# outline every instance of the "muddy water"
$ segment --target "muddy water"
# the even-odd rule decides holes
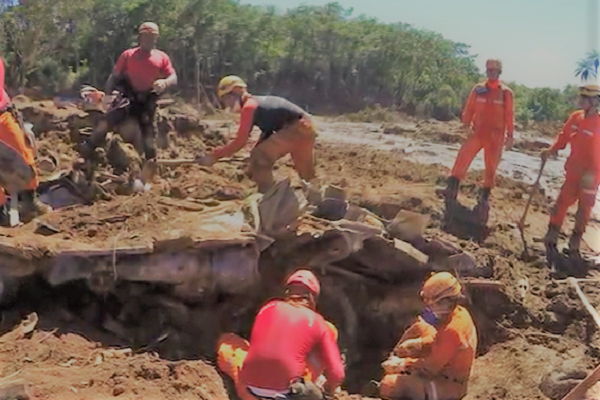
[[[419,163],[432,164],[440,164],[451,169],[461,145],[453,144],[435,143],[399,135],[384,134],[380,123],[364,123],[330,122],[321,119],[318,123],[319,129],[319,140],[332,143],[361,145],[370,146],[399,153],[399,157],[404,157]],[[502,175],[528,183],[533,183],[538,176],[540,165],[540,158],[516,151],[509,151],[505,153],[497,171]],[[546,164],[540,183],[548,195],[556,197],[563,181],[564,173],[563,167],[570,149],[561,152],[559,158],[549,160]],[[475,159],[471,167],[474,171],[484,169],[483,151]],[[594,211],[595,218],[600,217],[600,201],[597,202]],[[527,136],[528,141],[533,139],[550,143],[546,138],[534,138]],[[516,141],[526,137],[517,132],[515,136]],[[600,200],[600,196],[596,199]]]

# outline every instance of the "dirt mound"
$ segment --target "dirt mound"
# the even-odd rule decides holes
[[[105,348],[76,334],[37,330],[27,337],[11,340],[11,332],[1,337],[0,366],[0,375],[5,379],[17,379],[25,381],[32,399],[98,399],[118,397],[130,398],[161,399],[167,398],[180,399],[230,399],[221,379],[212,366],[200,361],[168,362],[151,353],[134,354],[130,349],[119,349]]]
[[[26,311],[39,311],[41,331],[9,343],[0,343],[0,374],[30,381],[38,398],[102,398],[116,395],[145,398],[228,398],[220,378],[208,361],[169,362],[143,350],[156,352],[166,359],[214,360],[214,344],[219,333],[232,331],[247,337],[258,306],[276,294],[288,270],[311,264],[323,282],[320,311],[340,328],[340,343],[348,359],[346,389],[360,394],[368,380],[381,378],[380,363],[421,308],[418,290],[431,265],[404,275],[402,280],[385,282],[363,266],[372,265],[396,278],[406,265],[393,258],[364,257],[377,252],[379,244],[370,243],[354,257],[329,262],[314,256],[324,249],[339,250],[336,240],[315,241],[309,228],[302,235],[279,239],[259,256],[261,280],[257,288],[244,294],[202,293],[194,300],[173,300],[174,288],[133,282],[116,286],[115,291],[101,296],[71,285],[42,290],[37,285],[30,291],[37,302]],[[373,147],[319,142],[316,149],[317,171],[323,182],[345,188],[351,204],[366,207],[383,223],[393,219],[401,209],[430,216],[424,239],[446,241],[456,253],[466,254],[476,262],[475,275],[499,281],[501,289],[468,288],[468,306],[476,320],[480,341],[474,374],[467,399],[504,399],[543,398],[539,386],[545,376],[564,361],[575,360],[587,369],[600,362],[597,331],[569,287],[556,279],[560,275],[546,266],[540,240],[546,230],[551,200],[539,194],[533,201],[526,233],[532,253],[530,259],[522,257],[522,244],[516,224],[525,206],[529,186],[515,179],[502,177],[493,193],[488,237],[482,242],[458,238],[443,229],[443,202],[439,192],[449,171],[438,165],[424,165],[407,160],[402,150],[383,151]],[[147,192],[131,196],[113,194],[111,199],[62,209],[39,219],[59,231],[43,240],[68,242],[109,249],[163,240],[170,245],[167,232],[199,229],[199,214],[248,197],[257,190],[245,174],[247,160],[230,158],[209,168],[192,165],[159,168],[160,177]],[[163,129],[168,139],[159,151],[160,158],[191,158],[226,141],[230,125],[220,121],[204,122],[176,113],[170,114]],[[75,157],[73,138],[85,138],[91,121],[68,110],[54,110],[34,104],[32,115],[50,128],[40,135],[41,155],[57,159],[57,170],[68,168]],[[459,143],[463,137],[459,124],[428,121],[387,129],[389,134],[413,135],[438,143]],[[32,248],[39,237],[34,222],[16,230],[0,229],[0,244],[13,241]],[[482,172],[471,172],[461,188],[460,201],[470,207],[474,206]],[[2,308],[1,331],[18,322],[23,313],[18,304]],[[275,173],[278,178],[293,176],[293,186],[300,186],[289,157],[277,163]],[[600,305],[600,291],[592,285],[581,285],[594,306]],[[122,355],[104,346],[132,347],[132,355]],[[535,140],[522,148],[535,152],[541,147]],[[45,258],[48,248],[35,256]],[[106,264],[111,270],[115,261]]]

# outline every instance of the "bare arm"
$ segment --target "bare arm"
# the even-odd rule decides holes
[[[178,78],[176,72],[174,72],[168,76],[165,80],[167,87],[171,87],[177,85],[178,81]]]

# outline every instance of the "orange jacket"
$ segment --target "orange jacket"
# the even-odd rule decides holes
[[[457,306],[451,315],[447,325],[439,327],[428,356],[421,358],[407,358],[407,370],[416,373],[426,379],[431,380],[447,380],[449,384],[454,384],[456,392],[466,394],[467,387],[477,347],[477,332],[469,312],[463,307]]]
[[[566,122],[561,132],[550,150],[554,152],[564,149],[568,143],[571,145],[571,152],[565,164],[565,170],[569,178],[580,179],[584,173],[592,173],[594,177],[594,188],[600,184],[600,117],[597,112],[590,116],[586,116],[584,110],[579,110],[572,113]]]
[[[471,91],[464,109],[462,116],[462,122],[473,126],[475,133],[496,133],[505,134],[509,137],[513,137],[514,127],[514,109],[513,94],[512,90],[500,82],[494,84],[489,82],[477,84]]]

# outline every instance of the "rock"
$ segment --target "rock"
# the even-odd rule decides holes
[[[142,162],[140,155],[131,144],[122,142],[124,141],[120,136],[116,135],[111,140],[106,155],[108,163],[113,167],[115,174],[119,175],[129,170],[138,170],[141,168]]]
[[[571,362],[569,363],[565,362],[561,370],[552,372],[543,379],[540,385],[540,389],[544,395],[553,400],[560,400],[568,393],[582,380],[586,378],[587,372],[580,367],[578,367]],[[582,360],[577,360],[582,364],[583,364]]]
[[[113,388],[113,396],[118,396],[124,393],[125,392],[125,388],[121,385],[118,385]]]
[[[401,240],[394,239],[394,245],[396,249],[404,253],[418,262],[422,264],[426,264],[428,260],[428,256],[427,256],[415,248],[410,244]]]
[[[422,238],[426,228],[430,221],[430,216],[417,213],[405,210],[401,210],[395,217],[393,221],[386,228],[387,232],[393,237],[404,241],[411,242]]]
[[[323,188],[323,197],[326,198],[331,198],[340,200],[345,201],[347,200],[347,195],[344,189],[332,185],[328,185]]]
[[[31,398],[27,390],[25,381],[21,380],[15,380],[15,381],[4,383],[0,383],[0,400],[27,400]]]
[[[387,220],[391,220],[402,210],[402,206],[396,202],[384,196],[373,195],[366,198],[360,205],[366,208],[370,211],[383,218]]]
[[[448,257],[463,252],[460,248],[452,243],[438,238],[435,238],[427,243],[426,243],[422,251],[429,256],[435,256]]]
[[[332,221],[337,221],[342,219],[346,215],[348,208],[348,203],[344,200],[332,198],[324,198],[317,207],[313,214],[314,217],[325,219]]]
[[[462,275],[473,276],[479,275],[476,272],[478,268],[477,264],[473,256],[467,252],[464,252],[448,257],[448,268]]]

